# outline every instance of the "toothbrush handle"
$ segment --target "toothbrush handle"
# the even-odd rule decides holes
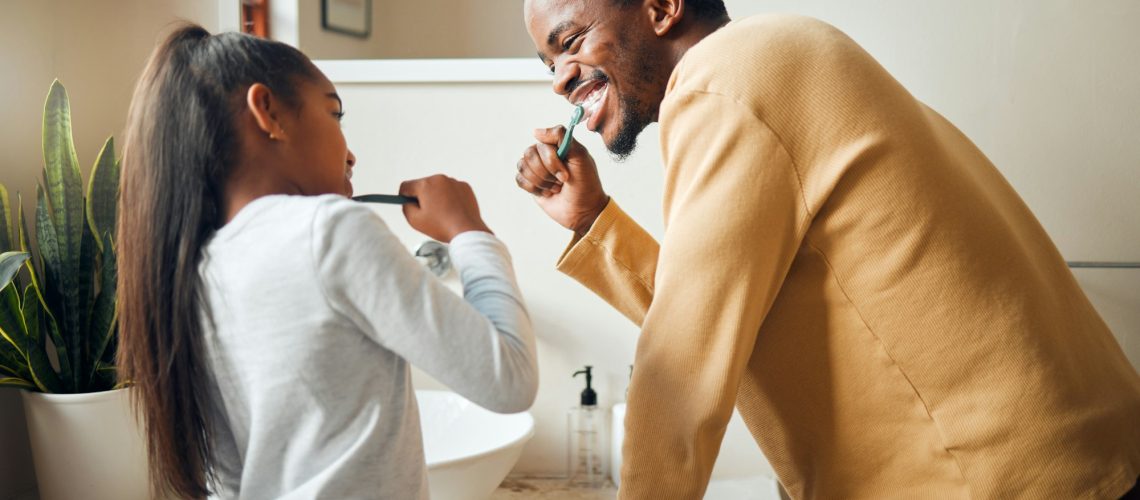
[[[397,195],[369,194],[352,197],[354,201],[374,203],[393,204],[400,205],[410,203],[418,203],[418,199],[414,197],[409,197]]]
[[[574,129],[572,127],[567,129],[567,131],[557,149],[556,153],[559,160],[564,162],[566,159],[572,138],[572,133]]]

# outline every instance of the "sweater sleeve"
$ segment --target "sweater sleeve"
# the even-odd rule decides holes
[[[661,111],[663,154],[666,171],[664,200],[666,228],[657,264],[652,302],[643,321],[629,394],[620,498],[699,498],[705,489],[735,402],[740,379],[751,356],[759,328],[772,305],[811,221],[795,166],[776,135],[748,107],[724,96],[705,92],[677,91],[664,104]]]
[[[536,396],[538,378],[534,335],[505,245],[490,233],[467,232],[453,238],[449,252],[463,284],[464,297],[456,295],[412,257],[379,217],[366,207],[343,201],[324,205],[314,220],[314,256],[323,291],[333,309],[351,320],[363,333],[478,405],[499,412],[518,412],[529,408]]]
[[[641,325],[653,295],[654,273],[657,265],[658,243],[611,199],[601,214],[584,236],[576,236],[559,260],[557,269],[588,288],[636,324]]]

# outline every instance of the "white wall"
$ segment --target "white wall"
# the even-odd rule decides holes
[[[6,185],[14,198],[16,190],[24,194],[26,209],[34,207],[35,185],[42,168],[40,141],[43,103],[53,78],[59,78],[69,92],[77,154],[86,174],[106,138],[113,135],[121,142],[127,108],[134,83],[159,33],[171,22],[179,18],[194,20],[213,30],[217,17],[217,3],[206,0],[0,0],[0,117],[0,182]],[[35,486],[28,447],[22,406],[18,392],[12,389],[0,390],[0,500]]]
[[[1140,41],[1140,2],[1125,0],[1082,1],[1020,0],[950,2],[795,0],[728,1],[730,12],[737,18],[763,11],[801,12],[837,24],[870,51],[915,94],[961,127],[995,162],[1033,209],[1069,260],[1140,260],[1140,229],[1133,220],[1140,209],[1140,67],[1132,62]],[[531,129],[565,122],[571,109],[541,83],[463,84],[372,84],[340,84],[346,110],[346,135],[360,162],[355,179],[358,191],[392,192],[403,179],[443,172],[472,182],[490,226],[510,247],[540,338],[541,387],[534,409],[539,429],[516,468],[518,474],[557,474],[563,469],[565,410],[576,402],[580,384],[569,375],[583,364],[594,364],[601,405],[621,400],[638,330],[591,294],[552,268],[570,235],[555,226],[513,182],[515,161],[531,140]],[[597,157],[608,191],[655,235],[661,235],[660,195],[662,178],[655,126],[644,133],[640,150],[627,164],[612,164],[592,133],[579,136]],[[1078,271],[1077,276],[1127,349],[1133,364],[1140,364],[1140,270]],[[717,466],[726,475],[762,470],[746,432],[732,431],[726,444],[735,460]],[[377,208],[412,249],[425,239],[408,229],[396,208]],[[420,377],[421,387],[434,385]]]

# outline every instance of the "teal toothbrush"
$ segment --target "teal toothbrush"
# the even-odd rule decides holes
[[[572,135],[575,128],[578,125],[584,114],[584,110],[581,105],[577,105],[574,109],[569,123],[566,128],[568,128],[557,150],[557,156],[561,161],[565,161],[569,148],[572,139]]]

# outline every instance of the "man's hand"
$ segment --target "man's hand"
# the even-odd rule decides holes
[[[418,198],[418,203],[408,203],[403,205],[403,213],[410,225],[418,231],[436,240],[447,243],[458,234],[468,231],[478,231],[491,232],[481,218],[475,195],[468,184],[443,175],[435,175],[430,177],[402,182],[399,191],[400,195]]]
[[[539,206],[557,223],[579,234],[587,232],[609,201],[602,187],[595,162],[586,149],[575,140],[571,143],[565,163],[557,157],[556,149],[566,132],[565,126],[557,126],[552,128],[535,130],[535,137],[538,142],[525,150],[517,165],[516,183],[522,189],[534,195]]]

